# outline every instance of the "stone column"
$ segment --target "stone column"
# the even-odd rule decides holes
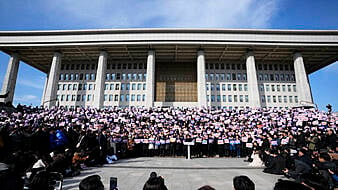
[[[206,92],[206,88],[205,69],[205,59],[204,52],[203,50],[199,50],[197,53],[197,86],[198,100],[198,104],[200,108],[202,108],[207,107]]]
[[[41,102],[42,107],[44,103],[46,90],[48,81],[48,75],[47,73],[45,80],[43,91],[41,101]]]
[[[7,94],[8,93],[7,97],[3,98],[0,98],[0,102],[8,103],[9,102],[13,103],[13,101],[15,89],[17,77],[19,65],[19,59],[18,55],[14,53],[14,54],[11,55],[7,68],[7,73],[6,71],[5,77],[3,82],[1,95]]]
[[[303,58],[301,53],[295,53],[294,56],[294,68],[296,83],[297,91],[299,102],[304,101],[304,102],[312,104],[313,103],[311,91],[310,86],[308,80],[307,74],[305,68]]]
[[[254,53],[251,51],[247,53],[246,58],[247,77],[248,89],[249,102],[249,106],[252,108],[257,108],[261,107],[260,97],[259,92],[257,79],[256,68],[255,64]]]
[[[97,108],[101,108],[103,107],[104,97],[104,93],[105,79],[107,64],[107,59],[108,55],[107,52],[103,51],[101,51],[99,56],[97,69],[95,85],[94,102],[94,107]]]
[[[147,68],[146,87],[146,102],[145,106],[148,108],[153,107],[154,105],[154,101],[155,83],[155,51],[151,50],[149,51],[148,52],[147,64]]]
[[[61,63],[61,57],[62,57],[61,53],[57,52],[55,52],[53,56],[51,65],[48,77],[47,87],[46,88],[44,102],[43,106],[46,107],[51,108],[56,105],[56,102],[57,86],[59,78]]]

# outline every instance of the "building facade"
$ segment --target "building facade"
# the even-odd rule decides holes
[[[204,29],[128,29],[120,30],[109,30],[38,31],[8,31],[0,32],[0,49],[11,56],[2,89],[2,94],[9,94],[0,101],[5,102],[13,102],[16,79],[20,60],[46,73],[46,80],[41,103],[43,106],[50,107],[57,105],[71,107],[112,107],[143,106],[148,107],[159,106],[192,107],[240,108],[249,107],[271,107],[284,108],[305,105],[313,105],[313,100],[307,75],[338,60],[338,31],[246,30]]]

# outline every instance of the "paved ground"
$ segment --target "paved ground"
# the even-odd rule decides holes
[[[271,175],[263,173],[261,168],[253,168],[247,167],[248,162],[243,162],[244,158],[201,158],[189,160],[182,158],[137,158],[133,159],[122,160],[110,165],[106,165],[98,168],[88,168],[81,173],[81,175],[73,178],[68,178],[64,180],[64,189],[78,189],[79,182],[86,176],[96,174],[100,175],[104,184],[106,189],[109,189],[109,177],[117,177],[119,190],[138,190],[142,188],[150,173],[153,171],[164,177],[166,186],[171,190],[195,190],[202,186],[207,184],[217,189],[233,189],[232,182],[233,177],[239,175],[246,175],[253,180],[256,186],[256,190],[272,190],[275,183],[282,176]]]

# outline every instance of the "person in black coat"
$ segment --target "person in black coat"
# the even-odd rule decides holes
[[[333,131],[332,129],[328,129],[326,137],[326,147],[328,147],[330,149],[335,151],[336,147],[336,135]]]
[[[269,156],[268,160],[265,165],[266,165],[266,167],[263,171],[263,172],[273,174],[282,175],[285,168],[286,162],[285,164],[285,159],[279,155],[276,154],[278,154],[276,150],[271,150],[269,154],[269,152],[266,152]]]

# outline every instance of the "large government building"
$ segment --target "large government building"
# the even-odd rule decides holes
[[[12,102],[14,94],[19,63],[21,61],[47,74],[42,99],[42,105],[46,107],[58,106],[77,107],[94,107],[98,108],[118,106],[122,107],[135,106],[214,107],[227,109],[249,107],[273,107],[282,108],[313,104],[313,100],[308,75],[338,60],[338,30],[254,30],[232,29],[111,29],[107,30],[66,30],[44,31],[0,31],[0,50],[10,55],[7,71],[2,86],[2,95],[7,94],[0,102]]]

